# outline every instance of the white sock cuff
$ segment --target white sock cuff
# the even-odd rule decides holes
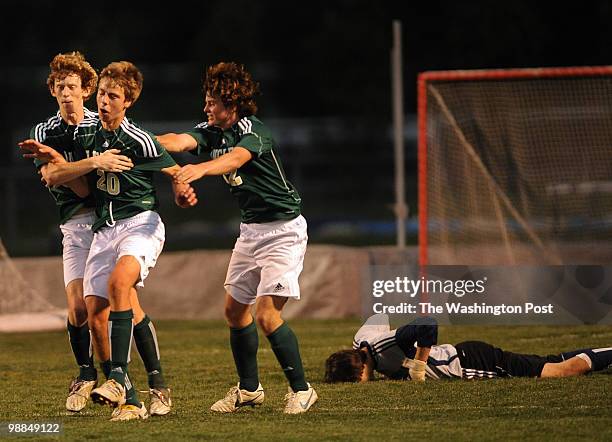
[[[588,365],[591,370],[592,368],[592,361],[590,357],[587,354],[583,353],[579,353],[581,354],[577,354],[576,357],[583,359]]]

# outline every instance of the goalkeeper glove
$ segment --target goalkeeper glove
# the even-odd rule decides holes
[[[427,363],[423,361],[415,359],[405,359],[403,366],[409,369],[409,375],[412,380],[420,382],[424,382],[425,380],[426,371]]]

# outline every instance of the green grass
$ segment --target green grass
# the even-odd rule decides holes
[[[145,421],[109,423],[110,409],[91,405],[78,415],[70,415],[63,409],[69,378],[76,372],[65,332],[0,335],[0,422],[60,420],[65,428],[61,440],[230,440],[429,440],[612,440],[612,377],[610,371],[577,378],[555,379],[503,379],[484,381],[430,381],[423,383],[379,381],[363,385],[327,385],[322,383],[324,360],[332,351],[349,346],[360,320],[327,320],[322,321],[291,321],[292,326],[299,338],[308,378],[319,392],[319,402],[305,415],[287,416],[282,413],[286,383],[266,339],[260,335],[259,363],[261,380],[266,392],[266,402],[258,409],[245,409],[233,415],[216,415],[209,411],[210,404],[223,396],[236,378],[228,342],[228,331],[221,322],[185,321],[160,321],[156,323],[166,376],[174,391],[175,408],[170,415]],[[608,346],[612,344],[612,328],[600,326],[560,327],[543,326],[491,327],[452,326],[440,328],[440,343],[454,343],[469,339],[485,340],[512,351],[546,354],[588,346]],[[131,374],[138,388],[146,388],[146,377],[139,357],[134,350]]]

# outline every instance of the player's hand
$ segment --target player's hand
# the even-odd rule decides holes
[[[204,172],[203,168],[199,167],[200,165],[189,164],[182,167],[174,176],[174,180],[178,183],[190,183],[203,177],[204,176]]]
[[[28,139],[18,143],[19,148],[27,153],[22,154],[24,158],[33,158],[46,163],[57,163],[66,162],[65,158],[58,152],[52,148],[41,143],[33,139]]]
[[[410,377],[413,381],[421,382],[425,381],[427,363],[423,361],[416,359],[405,359],[402,365],[406,368],[408,368]]]
[[[100,155],[93,157],[95,166],[96,168],[105,172],[114,172],[116,173],[126,171],[131,169],[135,166],[129,157],[119,154],[122,152],[118,149],[109,149]]]
[[[189,208],[195,206],[198,202],[197,196],[194,190],[190,185],[186,184],[174,184],[175,196],[175,202],[179,207],[184,208]]]

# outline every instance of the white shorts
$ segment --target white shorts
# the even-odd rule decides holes
[[[78,279],[83,279],[85,271],[86,262],[93,239],[92,225],[95,220],[95,213],[93,211],[75,215],[65,223],[60,225],[60,229],[63,235],[62,243],[63,245],[63,263],[64,281],[66,288],[71,281]]]
[[[267,295],[287,297],[300,299],[300,292],[298,278],[302,270],[308,237],[306,220],[301,215],[292,220],[257,224],[253,223],[249,224],[241,223],[240,228],[240,235],[233,250],[224,286],[228,293],[239,303],[250,305],[255,303],[257,297]]]
[[[147,211],[126,219],[118,220],[113,227],[103,227],[95,233],[93,241],[87,261],[84,280],[84,296],[97,296],[108,299],[108,280],[118,260],[123,256],[132,256],[137,259],[140,265],[140,278],[137,284],[138,287],[144,287],[144,282],[149,272],[155,265],[158,257],[162,250],[165,239],[165,227],[159,215],[152,211]]]

